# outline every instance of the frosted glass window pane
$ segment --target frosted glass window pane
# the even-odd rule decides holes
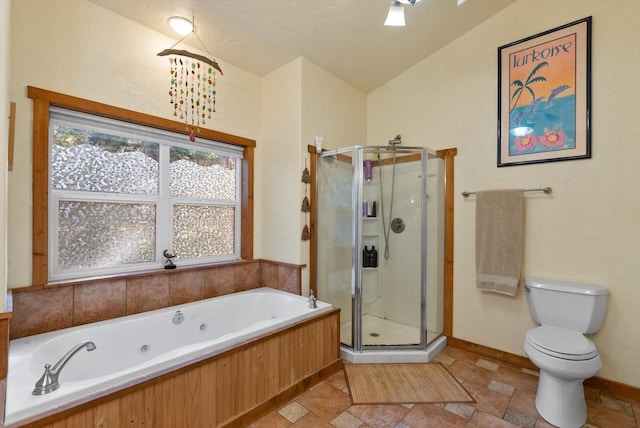
[[[235,207],[175,205],[174,210],[173,224],[174,230],[174,238],[173,249],[178,258],[194,258],[199,257],[229,255],[234,253]]]
[[[59,216],[58,233],[58,262],[60,270],[70,270],[111,266],[155,261],[156,237],[156,206],[152,204],[140,204],[60,201],[58,209]]]
[[[224,156],[213,153],[175,147],[171,147],[170,154],[170,183],[171,195],[174,197],[207,199],[212,200],[235,200],[236,184],[236,158]]]
[[[53,143],[51,147],[51,176],[53,189],[126,194],[158,195],[158,159],[159,145],[134,139],[55,125],[53,129]]]

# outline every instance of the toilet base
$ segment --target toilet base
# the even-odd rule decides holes
[[[551,375],[545,371],[541,370],[537,390],[535,402],[538,413],[548,422],[556,426],[563,428],[569,428],[580,427],[586,422],[587,416],[587,410],[584,395],[583,379],[568,380],[559,378]]]

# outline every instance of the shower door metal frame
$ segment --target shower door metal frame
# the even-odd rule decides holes
[[[355,146],[323,152],[320,157],[328,157],[351,152],[353,173],[352,190],[352,210],[354,214],[352,220],[352,270],[351,274],[352,310],[352,346],[342,343],[343,346],[351,347],[355,351],[380,350],[422,350],[427,348],[426,314],[427,278],[426,266],[427,248],[427,196],[426,192],[427,162],[429,151],[426,147],[370,146]],[[421,158],[421,257],[420,292],[421,296],[420,309],[420,344],[392,345],[362,345],[362,238],[362,221],[363,185],[363,169],[364,153],[376,151],[388,153],[393,150],[397,153],[408,152],[421,152]]]
[[[354,350],[362,350],[362,268],[363,264],[362,239],[362,216],[363,196],[363,168],[358,166],[364,164],[364,159],[362,146],[353,146],[352,164],[354,172],[352,185],[354,189],[353,207],[352,208],[354,214],[353,219],[354,223],[352,241],[352,259],[354,262],[352,265],[352,338],[352,346]]]

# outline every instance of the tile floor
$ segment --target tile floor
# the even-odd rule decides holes
[[[250,428],[277,428],[284,427],[371,428],[474,427],[513,427],[544,428],[553,427],[537,414],[534,403],[538,377],[536,372],[515,368],[479,355],[448,346],[433,360],[443,364],[475,399],[477,403],[467,404],[427,404],[353,405],[349,397],[344,371],[339,372],[253,424]],[[585,388],[588,411],[588,418],[584,428],[640,428],[640,402],[619,400],[600,394],[599,389]]]

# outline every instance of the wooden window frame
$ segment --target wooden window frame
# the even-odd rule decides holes
[[[27,86],[27,96],[33,100],[33,127],[32,134],[33,156],[32,211],[32,286],[44,286],[48,284],[48,243],[49,217],[48,213],[49,149],[49,115],[51,105],[59,107],[186,135],[190,135],[190,129],[186,129],[184,123],[169,120],[134,111],[108,105],[34,87]],[[204,138],[236,146],[243,147],[241,215],[240,257],[245,260],[253,260],[253,193],[255,140],[203,128],[199,129],[198,136]]]

